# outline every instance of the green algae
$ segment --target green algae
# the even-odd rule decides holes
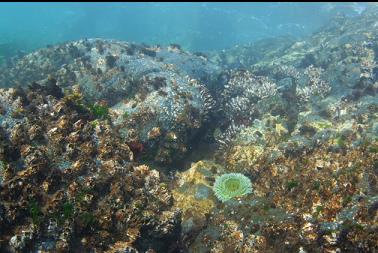
[[[72,203],[68,202],[66,202],[65,204],[64,202],[63,209],[63,215],[64,219],[68,219],[73,217],[74,213],[74,205]]]
[[[94,104],[90,104],[88,107],[93,115],[97,118],[104,119],[109,117],[109,107],[105,105]]]
[[[41,211],[40,205],[36,200],[32,200],[29,202],[28,209],[29,213],[32,219],[33,224],[38,225],[41,223],[42,209]]]
[[[288,182],[287,185],[287,189],[290,191],[294,188],[298,187],[300,183],[299,182],[295,180],[292,180]]]
[[[94,225],[96,221],[96,219],[94,215],[88,212],[86,212],[82,213],[79,217],[79,219],[85,227],[89,227]]]

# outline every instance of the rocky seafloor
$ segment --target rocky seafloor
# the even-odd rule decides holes
[[[187,52],[178,45],[155,46],[103,39],[83,39],[44,48],[21,57],[5,60],[0,68],[0,192],[0,252],[163,252],[225,253],[270,252],[378,252],[378,10],[372,7],[360,16],[352,18],[338,16],[312,36],[300,41],[289,38],[269,39],[219,52],[205,54]],[[216,179],[228,173],[241,173],[250,179],[253,192],[224,201],[219,200],[213,189]]]

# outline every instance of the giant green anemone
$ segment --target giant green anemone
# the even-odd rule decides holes
[[[229,174],[224,174],[216,178],[213,188],[215,194],[218,199],[223,202],[235,197],[246,195],[252,192],[252,184],[249,178],[239,173],[227,173]]]

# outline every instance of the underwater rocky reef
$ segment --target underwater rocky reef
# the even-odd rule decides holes
[[[378,29],[378,9],[373,7],[356,17],[338,16],[313,35],[300,41],[289,38],[266,39],[255,43],[208,54],[187,52],[178,45],[160,46],[101,39],[85,39],[52,46],[9,60],[0,66],[0,196],[0,252],[134,252],[163,253],[186,252],[192,253],[339,252],[378,252]]]

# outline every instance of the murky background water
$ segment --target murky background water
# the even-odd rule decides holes
[[[13,54],[18,50],[28,51],[45,46],[49,44],[88,37],[110,38],[150,44],[161,44],[178,43],[186,49],[193,51],[218,50],[264,38],[286,35],[298,38],[310,34],[323,25],[333,16],[338,13],[343,13],[347,15],[358,15],[366,8],[367,4],[361,3],[0,3],[0,54]]]

